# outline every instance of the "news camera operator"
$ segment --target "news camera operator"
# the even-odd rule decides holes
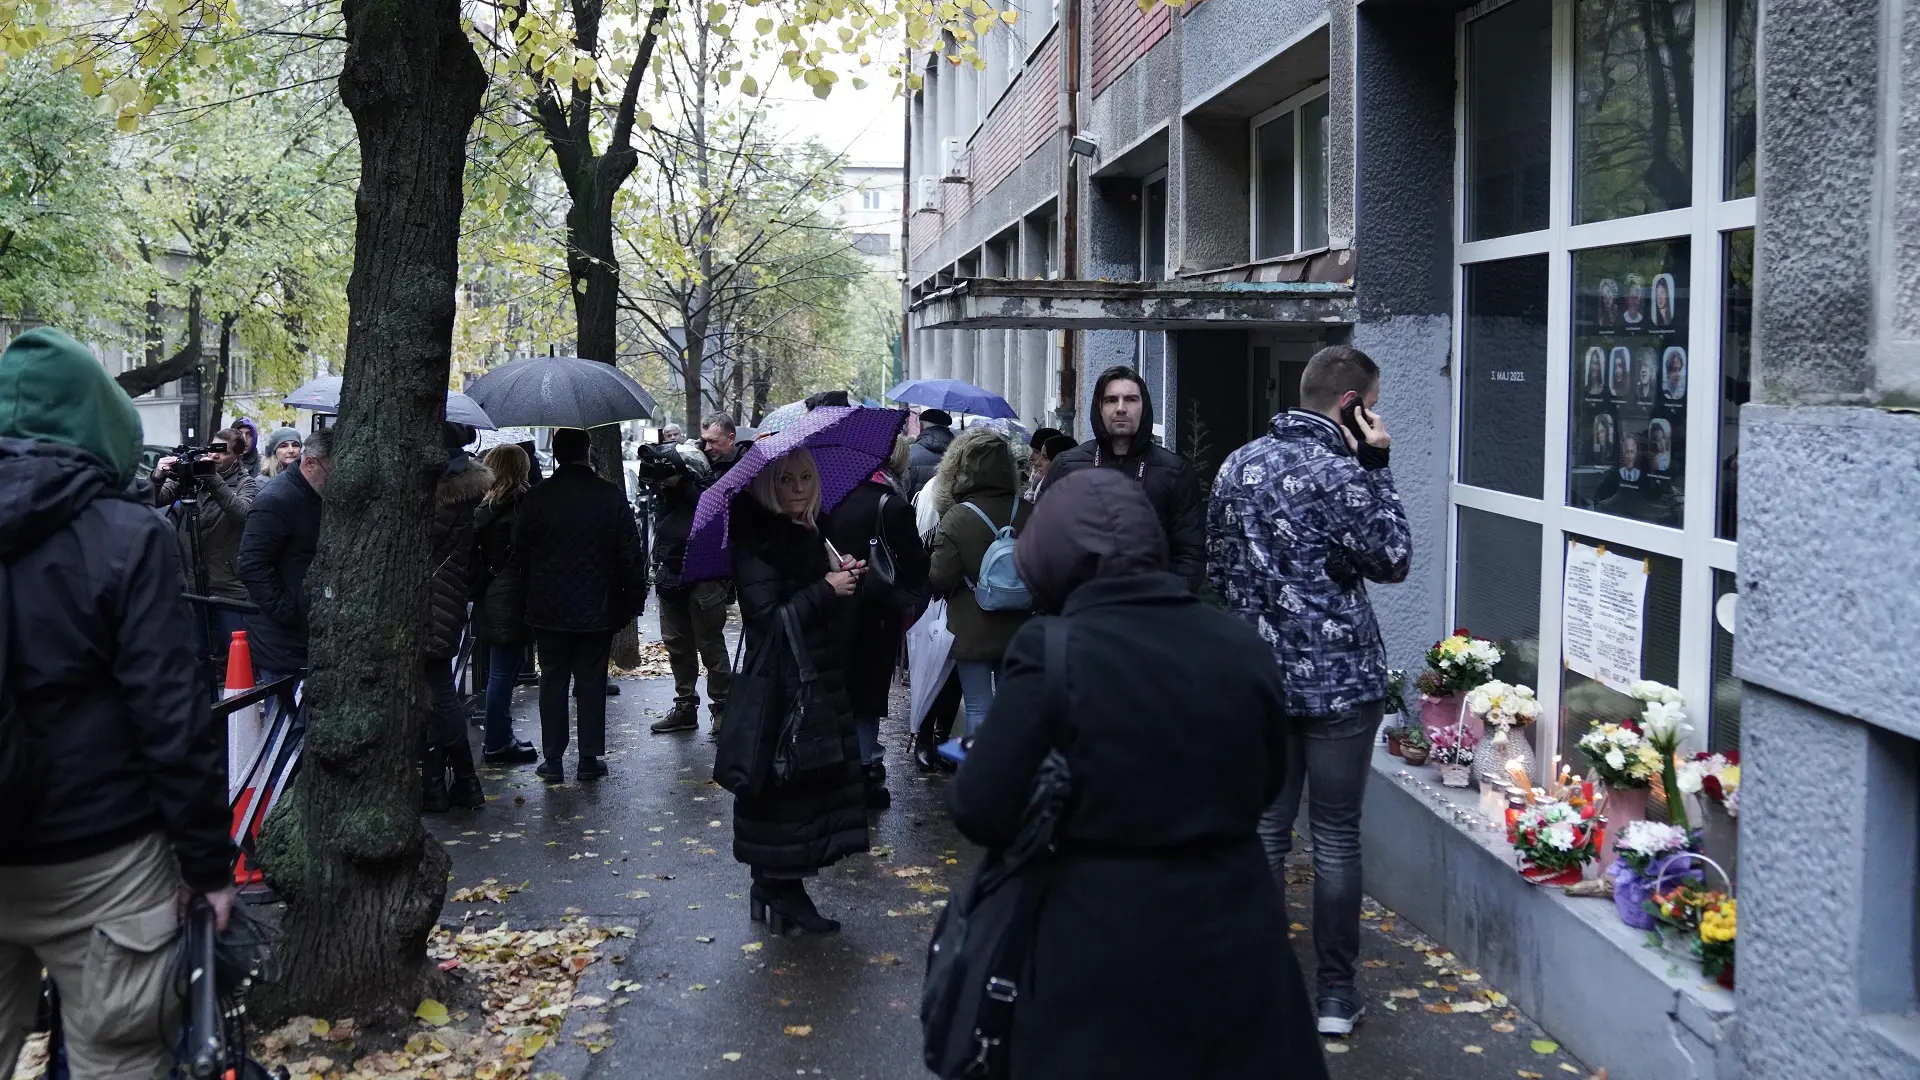
[[[184,582],[189,595],[246,605],[249,595],[234,566],[249,511],[263,481],[249,472],[244,462],[245,433],[230,427],[217,433],[205,449],[178,448],[177,454],[159,459],[154,472],[156,506],[166,507],[177,536]],[[192,620],[195,656],[212,688],[222,686],[231,633],[245,629],[243,609],[195,600]]]
[[[56,329],[40,328],[18,336],[0,356],[0,639],[0,917],[0,1075],[8,1075],[38,1008],[42,968],[58,983],[67,1066],[73,1079],[166,1075],[182,1005],[173,981],[183,893],[202,894],[224,926],[233,901],[222,735],[194,682],[176,544],[156,515],[130,492],[143,438],[138,410],[86,347]]]
[[[667,716],[650,726],[654,734],[697,730],[700,698],[696,688],[701,666],[705,664],[713,733],[717,732],[724,715],[731,673],[724,633],[730,599],[726,583],[714,581],[685,585],[681,578],[687,541],[701,494],[713,479],[713,470],[705,455],[696,449],[665,442],[638,447],[639,478],[652,506],[653,524],[652,561],[656,593],[660,601],[660,627],[675,683],[675,702]]]

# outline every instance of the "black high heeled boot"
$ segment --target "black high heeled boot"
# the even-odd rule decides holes
[[[451,809],[447,779],[446,756],[439,746],[428,746],[423,757],[421,775],[422,786],[421,809],[423,813],[444,813]]]
[[[799,879],[755,879],[750,892],[750,920],[765,922],[772,933],[783,936],[790,928],[809,933],[830,933],[840,930],[840,922],[821,915]]]
[[[451,805],[466,809],[478,809],[484,807],[486,799],[483,787],[477,773],[464,729],[458,740],[441,748],[452,774],[452,780],[447,797]]]

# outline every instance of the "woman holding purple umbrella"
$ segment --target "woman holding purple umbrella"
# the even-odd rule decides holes
[[[752,670],[759,649],[789,647],[781,628],[789,613],[816,678],[805,705],[804,726],[837,732],[841,752],[834,763],[800,772],[754,795],[738,795],[734,805],[734,856],[751,868],[750,916],[778,934],[792,927],[812,933],[834,932],[841,924],[820,914],[802,882],[823,867],[868,848],[866,800],[858,739],[847,688],[844,658],[848,653],[856,608],[853,598],[866,565],[846,557],[834,562],[821,531],[821,478],[812,453],[804,445],[767,464],[731,504],[729,529],[733,579],[738,591],[748,653],[743,669]],[[796,658],[785,654],[778,659],[779,716],[802,687]]]

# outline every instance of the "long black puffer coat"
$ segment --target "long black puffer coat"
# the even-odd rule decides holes
[[[474,607],[475,620],[484,639],[490,643],[515,644],[531,640],[525,618],[527,587],[525,570],[513,556],[512,534],[523,494],[509,497],[496,504],[480,506],[474,513],[476,572],[484,577],[484,587]]]
[[[1270,650],[1248,625],[1202,604],[1167,566],[1156,516],[1136,480],[1107,470],[1089,471],[1049,490],[1019,540],[1016,563],[1044,609],[1060,611],[1067,628],[1064,714],[1046,707],[1045,618],[1022,626],[1007,651],[996,700],[948,794],[955,822],[966,837],[990,847],[1008,845],[1017,834],[1035,773],[1049,749],[1060,748],[1072,770],[1073,794],[1058,834],[1061,854],[1041,907],[1031,963],[1015,1009],[1011,1061],[1015,1080],[1098,1077],[1102,1080],[1239,1080],[1250,1077],[1321,1080],[1326,1074],[1300,969],[1287,941],[1287,914],[1256,835],[1257,822],[1284,778],[1288,724],[1281,680]]]
[[[890,485],[870,480],[857,485],[829,517],[823,530],[839,551],[852,558],[871,559],[871,540],[883,533],[896,561],[898,587],[925,596],[930,559],[918,536],[913,508],[903,492]],[[905,614],[896,599],[869,573],[855,596],[856,610],[851,647],[847,655],[846,676],[851,707],[856,717],[885,717],[888,713],[890,686],[905,628]]]
[[[438,484],[435,495],[435,509],[431,527],[432,561],[430,630],[424,655],[450,658],[458,652],[461,634],[466,625],[474,570],[474,511],[491,483],[491,472],[462,453],[455,455]]]
[[[747,649],[744,665],[750,670],[760,649],[777,646],[783,653],[777,665],[783,703],[799,690],[798,669],[783,636],[775,636],[783,606],[792,609],[817,678],[815,695],[804,719],[808,725],[830,725],[839,732],[843,763],[806,773],[759,796],[738,796],[734,808],[734,853],[736,860],[761,870],[798,871],[817,869],[869,848],[864,786],[854,722],[846,691],[844,661],[854,610],[853,602],[836,596],[826,581],[827,557],[822,534],[763,508],[749,493],[734,500],[730,530],[735,582],[739,595]]]

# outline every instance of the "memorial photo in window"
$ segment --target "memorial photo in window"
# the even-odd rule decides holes
[[[1684,445],[1687,364],[1688,240],[1675,239],[1574,252],[1574,356],[1580,358],[1577,388],[1570,405],[1571,448],[1567,495],[1570,506],[1675,527],[1683,524]]]
[[[1691,0],[1580,0],[1575,10],[1574,186],[1576,224],[1678,209],[1691,205],[1694,83],[1694,7]]]

